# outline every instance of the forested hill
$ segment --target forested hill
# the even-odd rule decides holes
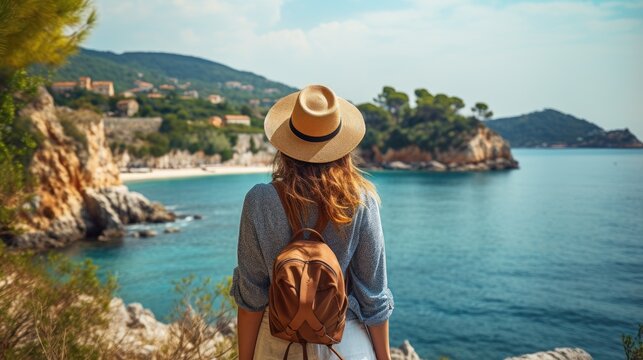
[[[182,90],[197,90],[202,98],[210,94],[219,94],[232,101],[241,102],[246,102],[251,99],[277,99],[297,89],[250,72],[236,70],[225,65],[197,57],[166,53],[146,52],[126,52],[122,54],[117,54],[112,52],[81,49],[77,55],[70,57],[66,65],[59,69],[53,76],[53,81],[77,81],[80,76],[88,76],[95,80],[102,80],[113,81],[117,93],[136,87],[135,81],[140,80],[151,83],[158,87],[163,84],[174,84],[171,79],[175,79],[178,85],[191,84]],[[242,88],[234,84],[226,86],[226,82],[237,82],[241,85],[250,85]]]
[[[518,116],[485,121],[485,125],[492,129],[509,141],[512,147],[605,147],[618,148],[643,147],[643,145],[628,129],[607,131],[596,125],[586,120],[580,119],[553,109],[546,109],[542,111],[538,111]]]

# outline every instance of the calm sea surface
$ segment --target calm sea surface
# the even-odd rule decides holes
[[[383,200],[381,211],[386,242],[390,286],[395,296],[395,310],[391,320],[392,345],[396,345],[408,338],[422,357],[432,359],[444,354],[452,359],[500,359],[506,356],[566,346],[585,348],[597,359],[622,358],[621,333],[634,333],[638,322],[643,322],[643,150],[513,150],[521,165],[521,170],[499,173],[435,174],[408,172],[375,172],[372,177]],[[130,188],[174,208],[178,213],[203,214],[204,220],[179,222],[182,232],[175,234],[162,234],[163,225],[153,226],[161,230],[159,236],[149,239],[126,238],[122,243],[104,246],[84,242],[67,251],[75,256],[92,258],[103,271],[116,274],[120,284],[119,294],[128,302],[141,302],[163,319],[175,301],[171,281],[193,274],[219,279],[231,274],[236,262],[236,238],[243,196],[256,183],[269,181],[268,174],[260,175],[223,176],[130,183]]]

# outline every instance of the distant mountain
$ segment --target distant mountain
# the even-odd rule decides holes
[[[643,144],[628,129],[607,131],[596,125],[586,120],[580,119],[553,109],[544,110],[518,116],[485,121],[487,126],[509,141],[512,147],[577,147],[620,148],[636,148],[643,147]]]
[[[269,80],[264,77],[250,72],[240,71],[219,63],[200,58],[175,54],[150,52],[126,52],[122,54],[117,54],[112,52],[81,49],[77,55],[69,58],[68,63],[53,74],[53,81],[77,81],[80,76],[88,76],[95,80],[102,80],[113,81],[116,93],[137,87],[136,80],[152,83],[157,87],[163,84],[176,85],[191,84],[184,89],[177,88],[177,93],[186,90],[197,90],[202,98],[212,94],[219,94],[234,102],[245,103],[251,99],[268,99],[275,100],[298,89],[281,83]],[[226,87],[226,82],[231,82]]]

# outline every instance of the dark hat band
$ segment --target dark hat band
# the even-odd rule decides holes
[[[305,141],[312,142],[322,142],[330,140],[336,136],[339,132],[341,128],[342,124],[342,120],[340,119],[339,123],[336,129],[330,133],[326,135],[320,136],[313,136],[307,135],[303,133],[296,129],[292,121],[292,117],[289,120],[289,125],[291,130],[296,136]]]

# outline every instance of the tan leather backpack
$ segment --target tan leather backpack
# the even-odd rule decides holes
[[[343,360],[332,345],[340,342],[344,331],[348,302],[343,274],[338,259],[321,234],[329,221],[321,210],[314,229],[308,228],[293,229],[290,243],[279,253],[274,262],[272,280],[269,290],[269,322],[272,335],[290,342],[282,359],[287,359],[290,346],[294,343],[300,343],[303,350],[303,358],[307,360],[306,343],[325,344],[338,358]],[[288,210],[285,191],[282,183],[277,181],[273,183],[291,224],[295,223]],[[309,239],[304,238],[305,232],[309,232]]]

